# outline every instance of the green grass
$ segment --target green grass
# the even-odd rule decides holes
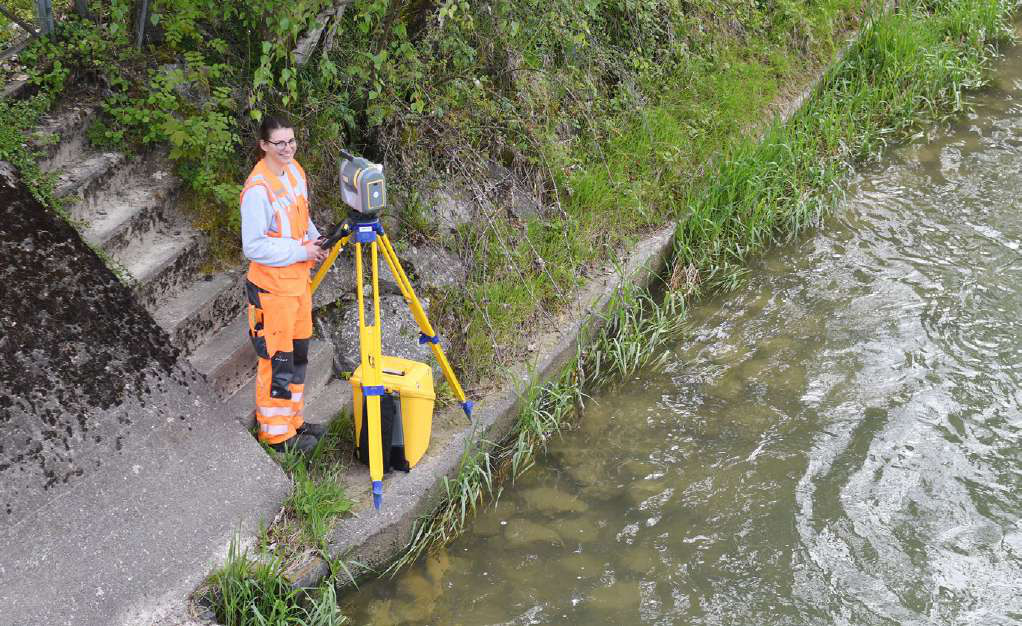
[[[690,288],[730,289],[739,283],[747,255],[785,239],[813,224],[838,195],[840,180],[857,166],[876,157],[887,144],[907,137],[922,124],[938,122],[958,114],[964,107],[963,93],[983,85],[995,44],[1006,42],[1012,33],[1008,19],[1014,2],[981,1],[902,3],[899,11],[868,22],[843,62],[829,72],[815,94],[786,125],[772,125],[761,142],[745,141],[728,150],[705,190],[690,197],[691,214],[676,231],[675,284],[687,283]]]
[[[337,626],[347,621],[339,611],[333,581],[327,580],[314,590],[295,588],[285,576],[282,557],[274,556],[260,560],[249,559],[247,550],[241,551],[237,537],[231,542],[226,563],[209,577],[198,595],[203,598],[202,603],[212,608],[219,623],[228,626]]]
[[[272,453],[293,481],[292,493],[284,503],[283,514],[277,522],[265,531],[261,544],[264,549],[284,557],[288,562],[302,557],[309,552],[317,552],[329,561],[326,539],[334,521],[351,509],[353,502],[348,498],[340,481],[343,474],[351,462],[351,434],[352,426],[350,413],[343,411],[331,422],[328,431],[308,456],[296,452]]]
[[[651,356],[651,351],[677,338],[681,334],[686,317],[685,300],[682,293],[667,291],[659,301],[651,293],[633,289],[616,294],[617,300],[601,319],[608,329],[586,348],[584,358],[578,359],[579,377],[592,387],[602,387],[627,378],[644,368],[659,368],[668,356],[664,351],[655,357]]]
[[[688,212],[688,199],[707,187],[706,168],[721,156],[759,133],[771,118],[770,107],[785,89],[803,83],[816,67],[828,63],[842,37],[862,15],[862,3],[841,0],[809,4],[789,3],[786,10],[752,10],[744,19],[744,32],[730,33],[714,21],[712,8],[693,18],[709,29],[701,48],[690,47],[670,71],[658,73],[656,85],[638,84],[641,99],[612,116],[599,110],[583,115],[583,126],[593,128],[594,140],[565,141],[551,128],[537,148],[557,191],[558,213],[527,220],[523,225],[497,221],[486,224],[461,242],[475,260],[468,285],[447,291],[435,305],[446,325],[467,330],[451,352],[471,381],[490,378],[495,370],[520,358],[526,347],[521,328],[549,321],[570,293],[588,280],[592,268],[605,264],[645,233]]]
[[[333,518],[350,510],[352,503],[346,496],[343,487],[339,484],[340,475],[337,471],[323,473],[316,479],[312,479],[303,465],[297,465],[292,474],[295,485],[294,491],[285,503],[285,508],[301,521],[307,543],[325,549],[326,536],[330,528],[330,522]]]

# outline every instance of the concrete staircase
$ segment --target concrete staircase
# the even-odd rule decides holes
[[[254,407],[254,377],[256,357],[247,336],[247,310],[243,291],[244,269],[207,275],[200,270],[208,252],[208,240],[176,206],[182,182],[173,175],[170,163],[159,152],[130,157],[118,152],[101,152],[89,147],[85,132],[97,112],[98,102],[81,99],[63,105],[46,118],[33,139],[45,152],[42,169],[59,174],[55,194],[69,199],[71,216],[84,240],[133,288],[138,300],[229,405],[229,412],[246,425],[252,424]],[[346,383],[332,375],[333,346],[328,339],[312,339],[305,416],[309,422],[328,422],[350,399]]]

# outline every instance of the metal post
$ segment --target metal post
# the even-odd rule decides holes
[[[36,0],[36,6],[37,20],[41,34],[46,35],[53,33],[54,29],[52,6],[51,0]]]
[[[138,13],[136,27],[137,25],[136,48],[141,51],[148,18],[148,12],[149,0],[141,0]]]

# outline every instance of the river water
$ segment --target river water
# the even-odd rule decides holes
[[[668,363],[593,398],[575,430],[554,442],[539,463],[479,516],[462,539],[392,580],[374,581],[345,600],[355,624],[1005,624],[1022,624],[1022,213],[1022,50],[1014,49],[1001,64],[994,85],[979,95],[975,113],[886,153],[882,161],[851,180],[846,197],[816,230],[758,259],[745,287],[692,308],[689,334],[669,351]]]

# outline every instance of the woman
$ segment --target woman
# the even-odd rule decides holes
[[[304,385],[312,327],[311,312],[310,268],[325,258],[327,251],[317,245],[320,235],[309,215],[308,188],[305,172],[294,158],[297,146],[293,127],[281,116],[268,116],[261,122],[259,146],[263,156],[248,176],[241,194],[241,207],[243,252],[250,262],[246,283],[249,317],[249,334],[258,357],[256,389],[256,416],[259,426],[259,439],[278,451],[288,448],[304,452],[311,451],[325,431],[324,426],[303,423]]]

